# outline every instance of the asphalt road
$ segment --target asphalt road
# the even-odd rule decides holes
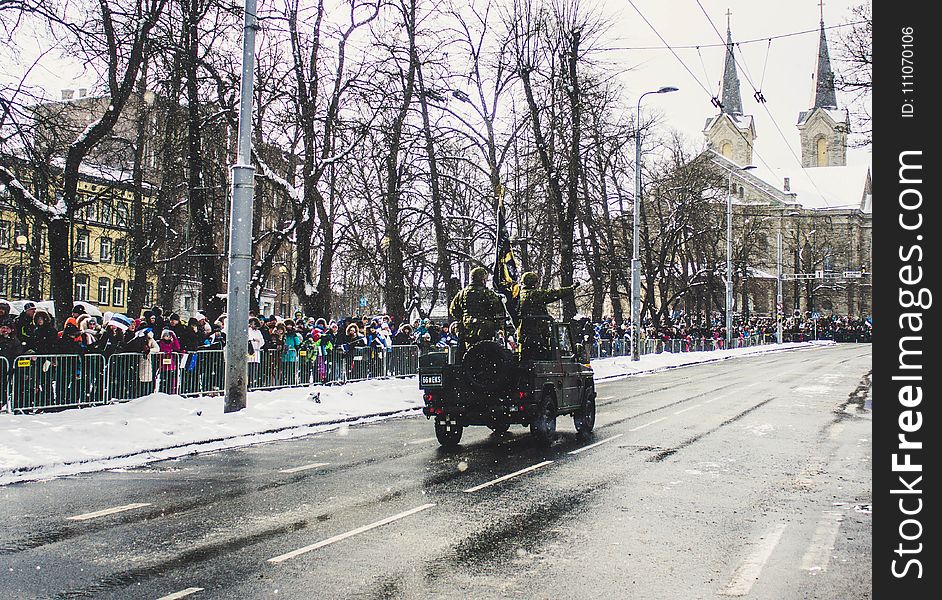
[[[770,599],[870,599],[871,478],[870,345],[842,345],[731,360],[598,384],[599,406],[595,433],[588,439],[576,435],[571,418],[560,418],[558,441],[548,449],[538,447],[522,427],[497,437],[484,428],[467,429],[459,449],[439,449],[431,423],[420,416],[340,429],[307,437],[155,463],[146,467],[0,487],[0,598],[246,598],[599,598],[684,599],[740,597]]]

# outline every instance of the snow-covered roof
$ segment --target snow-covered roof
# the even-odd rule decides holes
[[[753,127],[754,120],[752,115],[744,115],[724,113],[721,113],[707,119],[704,127],[704,131],[710,130],[721,117],[727,117],[732,121],[734,125],[740,129],[748,129]]]
[[[820,110],[826,114],[836,123],[849,123],[849,115],[847,111],[843,109],[819,108],[821,109],[813,109],[805,111],[801,111],[799,114],[798,123],[799,126],[804,124],[815,111]]]
[[[792,167],[770,169],[764,166],[755,169],[751,173],[784,192],[785,178],[789,179],[790,192],[796,194],[795,201],[806,209],[859,209],[869,213],[872,208],[869,165],[851,165],[808,168]]]

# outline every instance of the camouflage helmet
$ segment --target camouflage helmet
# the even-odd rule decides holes
[[[521,281],[522,285],[529,288],[536,287],[539,282],[539,276],[534,272],[530,271],[523,274]]]
[[[470,276],[473,283],[477,283],[482,284],[486,281],[488,275],[488,271],[482,267],[477,267],[471,270]]]

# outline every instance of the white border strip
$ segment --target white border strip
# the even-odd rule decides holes
[[[662,417],[639,426],[629,429],[629,432],[637,431],[644,428],[662,421],[668,417]]]
[[[462,490],[466,493],[472,493],[501,482],[537,469],[555,462],[551,460],[548,460],[504,476],[480,485],[468,489]]]
[[[744,559],[721,594],[727,596],[743,596],[748,594],[760,575],[762,570],[781,538],[787,524],[779,523],[756,543],[751,554]]]
[[[82,521],[126,511],[144,507],[152,505],[149,503],[134,503],[126,505],[115,507],[94,512],[68,517],[68,520],[78,521]]]
[[[177,600],[196,593],[203,590],[203,588],[195,587],[191,587],[162,597],[157,600]]]
[[[321,463],[313,463],[297,467],[279,470],[278,472],[287,474],[299,472],[329,465],[330,463],[323,462]]]
[[[588,445],[569,452],[570,455],[574,455],[590,449],[603,444],[607,443],[616,439],[623,436],[623,434],[618,434],[613,436],[595,443]]]
[[[811,543],[802,559],[801,569],[808,571],[826,571],[843,517],[841,513],[834,511],[826,511],[819,521]]]
[[[268,563],[277,564],[306,553],[334,543],[396,521],[436,506],[437,505],[433,503],[423,505],[384,519],[332,537],[302,548],[268,559]]]

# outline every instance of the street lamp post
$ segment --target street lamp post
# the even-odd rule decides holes
[[[727,218],[727,233],[726,238],[727,246],[726,250],[727,256],[726,281],[726,316],[725,320],[726,330],[726,348],[729,349],[732,344],[732,317],[733,295],[732,247],[732,177],[735,171],[745,171],[757,168],[753,165],[748,165],[734,169],[729,170],[727,189],[726,218]]]
[[[16,236],[15,242],[19,253],[19,259],[18,280],[17,284],[20,298],[24,298],[26,295],[25,286],[26,288],[26,277],[24,276],[23,265],[23,255],[28,242],[28,238],[25,235],[21,234]]]
[[[631,275],[632,287],[631,293],[632,349],[632,361],[640,361],[640,275],[639,242],[641,187],[641,153],[640,120],[641,101],[646,95],[668,93],[678,91],[676,87],[667,86],[641,94],[638,99],[637,109],[636,132],[635,190],[633,207],[634,211],[633,218],[633,227]]]

